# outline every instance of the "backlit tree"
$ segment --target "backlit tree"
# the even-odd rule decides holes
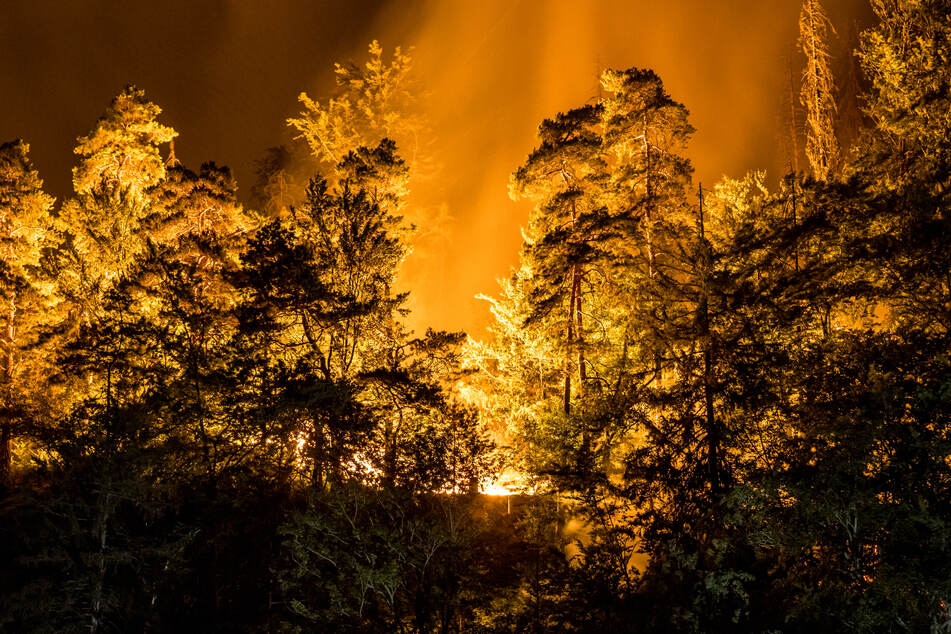
[[[0,431],[0,483],[6,484],[10,474],[15,426],[28,411],[27,402],[40,395],[32,392],[42,383],[41,357],[36,350],[46,320],[46,312],[55,301],[53,280],[45,273],[41,264],[42,249],[55,241],[52,215],[53,199],[42,190],[42,182],[29,157],[29,146],[20,140],[0,145],[0,275],[3,322],[2,352],[3,356],[3,407]]]
[[[819,0],[804,0],[799,21],[799,46],[807,59],[803,73],[800,100],[806,111],[807,139],[805,151],[817,179],[827,180],[839,170],[839,146],[836,134],[836,112],[837,106],[835,82],[832,72],[829,37],[835,32]]]

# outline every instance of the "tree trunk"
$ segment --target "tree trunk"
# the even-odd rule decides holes
[[[7,346],[7,351],[5,358],[3,375],[5,404],[7,411],[0,422],[0,475],[0,486],[5,486],[10,482],[11,474],[13,442],[13,415],[12,411],[13,377],[15,362],[14,354],[15,334],[15,317],[16,309],[14,299],[10,298],[5,335],[5,342]]]
[[[721,442],[719,427],[715,417],[712,388],[711,345],[708,340],[704,354],[704,393],[707,441],[707,456],[710,485],[714,499],[718,499],[722,486],[721,469],[720,465],[719,446]]]
[[[644,118],[644,131],[643,136],[644,140],[645,160],[645,227],[648,255],[648,269],[649,277],[653,278],[655,273],[655,258],[653,245],[652,208],[653,189],[651,176],[652,171],[650,145],[648,138],[648,126],[647,115],[645,111]]]
[[[11,474],[13,434],[12,426],[9,417],[5,417],[0,428],[0,486],[5,486],[10,483]]]
[[[580,270],[576,266],[573,280],[575,301],[576,333],[578,348],[579,380],[579,390],[583,390],[586,382],[586,368],[584,346],[583,348],[584,340],[582,325],[582,314],[581,277]]]
[[[108,525],[111,507],[111,479],[106,479],[104,486],[104,491],[100,492],[98,515],[96,522],[97,540],[98,544],[96,574],[92,592],[89,630],[93,634],[97,632],[101,623],[102,606],[107,568],[106,558],[107,546]]]
[[[571,370],[570,366],[571,350],[574,343],[574,312],[576,300],[577,285],[574,282],[577,275],[577,265],[572,265],[571,277],[572,281],[567,324],[567,350],[565,374],[564,403],[564,412],[566,416],[570,414],[571,402]]]
[[[577,357],[578,363],[579,382],[578,387],[579,395],[583,394],[586,382],[586,365],[582,325],[582,312],[581,307],[582,303],[581,286],[582,277],[580,272],[580,268],[576,265],[574,274],[573,285],[573,294],[575,298],[574,314],[576,323],[576,337],[578,349]],[[582,446],[586,456],[590,448],[590,439],[587,427],[585,424],[582,434]]]
[[[706,453],[709,484],[714,500],[718,500],[723,482],[721,470],[719,449],[722,442],[720,428],[715,415],[713,392],[713,370],[712,365],[713,345],[710,327],[709,304],[709,288],[711,261],[710,248],[705,238],[704,228],[702,184],[698,186],[699,208],[699,220],[698,224],[700,276],[701,280],[697,319],[699,327],[699,337],[703,347],[703,375],[704,421],[707,442]]]

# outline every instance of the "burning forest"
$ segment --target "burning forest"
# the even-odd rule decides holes
[[[86,4],[5,6],[3,81],[9,98],[0,107],[0,382],[0,632],[948,632],[951,626],[951,8],[947,0],[793,0],[712,4],[682,0],[661,9],[639,2],[361,2]],[[218,148],[235,169],[196,157]]]

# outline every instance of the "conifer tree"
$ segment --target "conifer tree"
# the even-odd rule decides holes
[[[803,73],[800,101],[806,110],[807,135],[806,152],[816,178],[820,180],[827,180],[836,174],[840,166],[839,146],[836,134],[836,114],[837,102],[835,84],[832,70],[829,37],[835,32],[819,0],[804,0],[800,15],[799,26],[800,30],[799,45],[806,58],[806,64]]]
[[[348,154],[362,148],[375,148],[385,139],[390,139],[407,152],[409,172],[418,179],[426,169],[424,144],[425,122],[419,113],[411,76],[412,58],[397,46],[390,62],[384,60],[382,47],[375,39],[369,46],[370,59],[361,67],[354,64],[334,64],[339,93],[322,104],[302,92],[299,99],[304,108],[299,117],[289,118],[287,123],[300,133],[317,159],[322,172],[334,187],[341,179],[357,177],[357,170],[381,167],[386,164],[375,161],[379,157],[371,152],[354,154],[355,160],[347,161]],[[382,196],[401,200],[408,192],[406,179],[404,174],[395,179],[385,179],[378,184]]]
[[[660,79],[652,70],[629,69],[625,71],[606,71],[602,76],[602,84],[609,94],[604,100],[604,136],[605,152],[611,156],[611,209],[613,213],[637,223],[644,236],[648,275],[653,275],[658,266],[656,250],[662,248],[665,225],[679,222],[684,213],[686,187],[690,180],[692,168],[687,160],[680,155],[693,131],[686,108],[667,94]]]
[[[614,254],[616,284],[621,290],[622,303],[630,308],[624,319],[626,358],[652,371],[658,380],[666,370],[664,356],[669,344],[650,334],[650,317],[667,299],[660,290],[666,280],[675,283],[678,278],[676,261],[680,258],[691,233],[685,192],[691,178],[692,166],[682,155],[693,129],[689,123],[687,109],[667,94],[660,79],[652,70],[630,69],[621,72],[608,70],[601,77],[608,95],[604,100],[604,136],[610,175],[609,210],[622,230],[621,248]]]
[[[426,116],[424,97],[413,68],[412,52],[396,47],[388,60],[379,42],[373,41],[368,48],[369,58],[362,65],[351,62],[335,64],[336,90],[324,101],[313,99],[305,93],[300,94],[301,111],[297,117],[288,118],[287,123],[307,145],[310,157],[302,161],[293,147],[290,162],[269,177],[273,181],[272,192],[294,194],[293,182],[305,183],[307,178],[299,177],[301,162],[312,166],[306,176],[317,170],[334,188],[347,179],[354,187],[372,173],[372,186],[366,187],[367,195],[390,213],[402,216],[405,221],[401,236],[408,246],[407,257],[400,267],[401,280],[411,279],[416,283],[434,282],[439,273],[432,266],[432,258],[445,248],[448,214],[446,204],[438,199],[441,185],[436,178],[440,167],[434,159],[431,147],[434,137]],[[299,196],[292,202],[300,202],[305,196]]]
[[[945,182],[950,164],[947,135],[950,126],[947,117],[949,70],[947,64],[949,27],[945,18],[949,6],[942,0],[916,0],[912,2],[873,0],[872,7],[879,19],[879,24],[861,34],[858,55],[863,70],[871,85],[866,97],[867,113],[875,124],[869,158],[870,164],[883,163],[882,183],[886,187],[902,184],[909,180]]]
[[[150,193],[152,204],[148,216],[144,217],[141,224],[144,235],[158,244],[169,244],[180,238],[191,235],[213,235],[232,239],[251,229],[254,221],[237,201],[237,184],[229,168],[210,162],[203,164],[197,174],[179,164],[167,167],[165,180]]]
[[[880,23],[862,34],[858,56],[870,86],[864,98],[869,116],[874,124],[851,171],[871,193],[884,198],[864,208],[868,213],[851,218],[853,255],[874,288],[887,297],[888,311],[903,324],[944,332],[951,328],[950,293],[943,271],[947,270],[949,230],[946,210],[951,202],[951,152],[948,141],[951,130],[948,114],[950,73],[947,61],[950,49],[951,27],[947,21],[947,2],[885,2],[872,3]]]
[[[532,310],[528,320],[543,322],[553,338],[560,341],[565,353],[563,409],[566,416],[571,412],[572,392],[572,375],[577,372],[579,393],[584,390],[587,370],[583,319],[586,295],[590,292],[586,278],[597,261],[605,255],[601,245],[607,219],[606,211],[600,200],[597,182],[603,173],[600,151],[600,106],[585,106],[544,121],[539,128],[539,145],[512,177],[509,191],[513,198],[528,198],[536,202],[536,212],[531,218],[523,258],[532,275]]]
[[[79,138],[74,152],[82,158],[73,172],[73,185],[77,197],[66,202],[58,215],[58,227],[63,237],[63,246],[58,250],[59,283],[75,323],[88,322],[93,319],[100,297],[136,256],[143,252],[147,239],[142,222],[152,211],[151,190],[165,179],[165,165],[158,146],[169,141],[178,133],[156,120],[162,109],[146,100],[144,92],[130,85],[117,96],[89,134]]]
[[[44,272],[41,265],[42,250],[54,241],[52,210],[53,199],[42,190],[42,182],[29,157],[29,145],[19,140],[0,145],[0,275],[3,322],[2,352],[3,356],[3,407],[0,431],[0,484],[6,484],[10,476],[14,431],[17,420],[24,415],[27,401],[38,396],[35,391],[42,382],[42,363],[35,350],[47,317],[46,312],[54,301],[52,280]]]
[[[240,310],[247,334],[260,333],[269,352],[288,372],[288,402],[299,401],[311,429],[305,429],[315,485],[327,486],[346,477],[349,468],[355,477],[365,468],[358,462],[345,463],[364,446],[362,461],[371,460],[369,440],[378,423],[382,426],[385,448],[378,458],[392,466],[394,462],[394,421],[404,415],[402,400],[395,395],[414,383],[402,367],[407,358],[403,351],[410,342],[400,322],[406,295],[393,293],[396,271],[407,249],[401,239],[401,220],[374,198],[375,169],[357,169],[360,181],[343,180],[338,190],[331,190],[327,182],[315,177],[308,188],[306,201],[293,207],[287,219],[264,226],[249,242],[242,276],[245,298]],[[385,141],[373,150],[361,148],[349,154],[346,160],[357,160],[355,154],[388,154],[386,162],[400,166],[391,143]],[[400,403],[373,399],[374,392],[395,397]]]
[[[171,141],[178,133],[156,121],[162,109],[146,100],[144,91],[130,85],[117,95],[90,133],[78,139],[75,153],[81,157],[80,163],[73,171],[73,185],[77,196],[104,195],[118,199],[124,195],[135,201],[164,178],[165,172],[164,163],[157,146]]]
[[[609,248],[611,265],[605,268],[605,295],[612,310],[605,313],[602,322],[613,325],[607,330],[612,349],[601,370],[603,406],[597,420],[588,423],[600,437],[602,472],[619,474],[620,465],[615,466],[612,455],[631,440],[632,429],[637,426],[636,405],[642,385],[661,380],[673,367],[676,344],[664,339],[663,328],[657,329],[658,314],[670,314],[671,291],[683,282],[682,260],[692,236],[686,202],[686,191],[693,169],[682,155],[692,131],[686,108],[668,95],[659,77],[652,71],[634,68],[623,71],[605,70],[601,79],[605,89],[603,127],[605,158],[609,177],[604,190],[615,237]],[[620,403],[628,403],[632,417],[610,411]]]

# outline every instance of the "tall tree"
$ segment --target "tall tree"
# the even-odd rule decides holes
[[[237,184],[229,168],[219,166],[211,161],[202,165],[197,174],[179,164],[166,167],[166,178],[150,192],[151,206],[147,215],[142,219],[141,226],[144,235],[158,244],[170,244],[186,236],[213,235],[232,240],[251,229],[254,224],[254,217],[246,211],[237,200]]]
[[[325,181],[315,177],[308,188],[306,201],[292,208],[287,219],[270,223],[253,236],[244,255],[242,318],[246,320],[245,331],[268,337],[263,342],[277,362],[283,359],[291,378],[288,397],[299,402],[306,436],[315,484],[325,486],[347,476],[347,462],[377,423],[398,415],[399,408],[387,412],[373,408],[367,397],[375,372],[384,372],[396,363],[393,358],[406,336],[399,322],[406,295],[393,293],[395,275],[406,248],[400,237],[401,221],[373,199],[374,191],[345,179],[335,191]],[[355,462],[349,466],[358,471],[364,468]],[[362,173],[365,183],[374,173]],[[377,149],[390,147],[386,141]]]
[[[663,360],[664,344],[643,330],[645,322],[636,315],[648,315],[658,308],[656,292],[646,291],[650,287],[657,288],[657,275],[670,276],[676,265],[663,259],[679,252],[690,216],[686,200],[686,194],[693,170],[688,160],[681,155],[694,128],[689,123],[687,109],[668,95],[661,80],[652,70],[629,69],[625,71],[606,71],[602,77],[603,86],[610,92],[605,99],[604,135],[610,170],[609,207],[613,216],[621,219],[625,230],[621,253],[614,258],[623,264],[617,276],[626,298],[623,302],[631,307],[626,328],[632,346],[625,341],[631,357],[652,366],[657,379],[665,370]]]
[[[949,74],[947,63],[949,44],[949,27],[944,19],[949,7],[943,0],[916,0],[909,2],[874,0],[871,5],[880,22],[861,34],[858,55],[863,70],[871,85],[866,96],[867,112],[875,125],[869,157],[872,164],[883,163],[882,184],[887,188],[910,181],[945,183],[950,163],[947,134],[950,127],[947,117]]]
[[[433,263],[446,248],[448,212],[442,197],[442,183],[436,177],[440,169],[430,147],[435,138],[425,113],[425,96],[415,74],[411,52],[397,47],[387,56],[377,40],[369,45],[368,60],[361,64],[351,62],[335,64],[336,90],[325,100],[315,100],[303,92],[299,99],[302,109],[298,116],[288,119],[288,125],[305,141],[310,153],[309,163],[316,163],[316,168],[334,188],[346,178],[354,185],[372,172],[374,183],[366,188],[367,194],[390,213],[404,216],[403,238],[408,248],[407,257],[400,267],[400,280],[432,286],[442,275]],[[288,177],[300,173],[292,163],[272,174],[272,193],[287,192]],[[396,146],[400,150],[399,162],[393,162]],[[382,151],[385,140],[393,149]]]
[[[53,282],[41,269],[42,249],[54,241],[52,209],[53,199],[42,190],[42,182],[29,157],[29,146],[20,140],[0,145],[0,279],[3,307],[3,408],[0,432],[0,484],[7,484],[10,474],[15,423],[23,414],[25,402],[40,384],[39,357],[32,352],[40,337],[40,330],[46,320],[46,311],[52,302]]]
[[[675,223],[683,216],[685,207],[685,189],[690,180],[693,169],[681,153],[694,129],[688,122],[688,110],[667,94],[660,79],[652,70],[629,69],[624,71],[606,71],[602,76],[602,84],[609,94],[604,100],[604,128],[605,152],[610,155],[612,211],[638,223],[644,237],[649,275],[653,275],[658,265],[655,252],[662,241],[665,223]]]
[[[945,274],[950,264],[947,246],[951,232],[946,211],[951,203],[951,145],[951,122],[946,115],[951,98],[951,71],[945,62],[951,54],[951,26],[947,22],[948,3],[939,1],[893,2],[884,1],[872,3],[880,22],[862,34],[858,56],[870,85],[864,101],[873,124],[851,172],[868,188],[868,193],[883,197],[883,202],[865,206],[871,217],[856,216],[851,223],[856,255],[872,283],[887,297],[888,311],[899,318],[894,324],[912,325],[938,332],[951,331],[951,284]],[[859,251],[861,242],[873,247],[869,250]]]
[[[571,412],[572,392],[572,375],[577,372],[579,393],[584,390],[587,369],[583,325],[585,294],[589,292],[586,279],[596,261],[605,255],[601,245],[607,217],[596,184],[603,174],[603,161],[600,155],[600,106],[585,106],[544,121],[539,128],[539,145],[512,177],[509,191],[514,199],[527,198],[536,202],[536,210],[530,221],[523,257],[533,276],[532,311],[528,320],[543,320],[556,341],[560,339],[565,353],[563,408],[566,415]],[[553,336],[554,332],[564,332],[563,336]]]
[[[804,0],[800,15],[799,26],[800,30],[799,45],[807,60],[803,73],[800,100],[806,111],[807,136],[806,153],[817,179],[828,180],[838,171],[840,159],[836,128],[837,97],[832,69],[829,38],[836,33],[819,0]]]
[[[370,59],[361,67],[354,64],[335,64],[338,93],[323,104],[302,92],[299,99],[304,108],[299,117],[289,118],[288,122],[306,142],[333,186],[345,178],[355,178],[356,170],[377,167],[374,153],[356,153],[357,161],[346,161],[347,156],[361,148],[375,148],[385,139],[394,140],[408,155],[409,173],[419,179],[425,152],[423,147],[425,123],[419,112],[411,76],[412,58],[397,46],[389,63],[384,60],[382,47],[375,39],[369,46]],[[383,180],[380,184],[385,195],[401,201],[409,191],[405,172],[399,178]]]
[[[165,163],[157,147],[172,140],[178,133],[156,121],[162,109],[147,101],[144,92],[130,85],[117,95],[90,133],[78,139],[74,152],[81,157],[80,164],[73,169],[73,185],[78,196],[102,194],[118,199],[125,194],[136,200],[165,177]]]
[[[58,227],[63,237],[63,244],[59,251],[59,283],[66,300],[70,303],[73,323],[88,322],[94,318],[97,304],[102,295],[136,256],[143,252],[147,237],[141,224],[153,209],[149,192],[166,178],[165,163],[159,151],[159,145],[169,142],[178,133],[156,121],[162,109],[146,100],[144,92],[129,85],[116,97],[89,134],[79,138],[74,152],[82,158],[73,171],[73,185],[77,197],[66,202],[58,215]]]

